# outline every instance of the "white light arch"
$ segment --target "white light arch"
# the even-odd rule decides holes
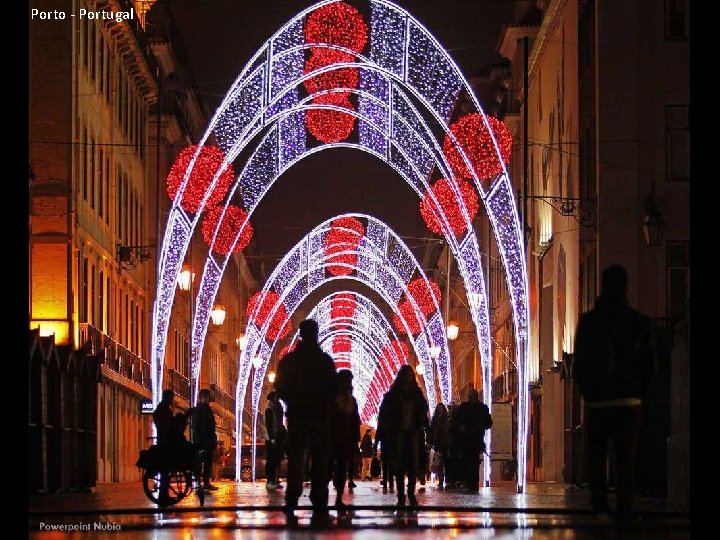
[[[406,90],[431,113],[445,132],[456,96],[462,89],[466,90],[477,112],[482,112],[466,81],[453,61],[425,28],[406,11],[387,1],[370,0],[370,41],[366,55],[355,54],[357,63],[371,65],[393,80],[392,90]],[[270,100],[281,94],[286,101],[272,104],[279,110],[293,107],[288,89],[302,77],[302,60],[302,26],[306,16],[316,8],[335,2],[331,0],[316,5],[300,13],[268,40],[244,69],[213,119],[210,128],[202,141],[203,145],[212,131],[217,133],[222,145],[228,148],[232,139],[232,150],[227,153],[229,161],[263,128]],[[473,180],[487,210],[499,245],[513,308],[518,366],[518,489],[521,493],[525,487],[528,403],[527,358],[527,278],[522,237],[509,179],[505,171],[486,187],[476,176]],[[169,217],[159,270],[158,293],[153,315],[153,344],[152,353],[153,397],[157,402],[161,391],[162,367],[169,314],[174,295],[174,284],[192,232],[199,217],[190,218],[178,206],[184,187],[179,190]],[[478,334],[487,326],[487,310],[478,249],[474,233],[470,230],[468,235],[458,243],[455,238],[448,238],[465,281]],[[214,263],[206,268],[211,280],[218,280],[222,273],[220,266]],[[479,334],[481,357],[488,358],[489,341]],[[196,359],[198,347],[194,336],[192,352]],[[201,303],[208,297],[199,298],[198,307],[204,309]],[[218,133],[230,128],[225,138]],[[404,162],[396,165],[407,167],[407,157]],[[389,151],[388,164],[394,159]],[[395,118],[395,108],[388,121]],[[197,322],[207,324],[202,316]],[[192,168],[192,163],[186,176],[186,182]],[[389,100],[394,108],[391,92]],[[488,370],[489,360],[483,367]]]

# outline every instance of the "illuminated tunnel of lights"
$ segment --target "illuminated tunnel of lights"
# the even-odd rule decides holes
[[[518,492],[524,492],[526,479],[526,445],[528,425],[528,288],[522,235],[511,183],[494,134],[473,93],[454,61],[425,27],[401,7],[384,0],[367,1],[369,40],[361,51],[323,43],[305,44],[304,26],[315,11],[343,3],[331,0],[311,6],[294,17],[265,43],[243,69],[213,117],[172,203],[160,256],[156,301],[154,305],[151,359],[153,402],[158,403],[162,389],[163,365],[169,320],[175,293],[175,284],[192,235],[222,172],[263,130],[267,132],[233,184],[227,201],[237,200],[249,216],[237,234],[236,242],[258,203],[280,174],[302,158],[324,148],[342,146],[360,149],[380,158],[398,172],[421,196],[427,191],[432,200],[465,285],[480,348],[484,388],[488,388],[491,365],[489,327],[484,278],[476,235],[456,182],[451,183],[467,233],[458,241],[440,204],[428,183],[434,167],[445,178],[457,178],[437,139],[437,129],[432,130],[414,104],[420,104],[460,158],[487,211],[501,255],[512,306],[518,370]],[[479,114],[490,137],[501,168],[492,178],[479,178],[464,143],[453,134],[448,123],[459,92],[466,93],[473,109],[469,114]],[[191,342],[191,378],[197,377],[210,310],[228,259],[211,250],[205,266],[197,299]],[[202,146],[214,135],[226,157],[192,216],[180,204]],[[358,143],[334,142],[309,148],[305,117],[313,111],[333,111],[357,118]],[[304,99],[298,89],[312,78],[350,67],[359,70],[359,88],[334,87],[312,90]],[[325,50],[343,60],[304,72],[306,51]],[[328,94],[353,92],[358,101],[358,111],[334,105]],[[490,392],[483,392],[487,405],[491,406]],[[198,397],[196,388],[191,401]]]

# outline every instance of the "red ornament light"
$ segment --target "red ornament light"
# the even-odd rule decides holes
[[[347,369],[351,369],[351,364],[349,360],[345,359],[335,359],[334,362],[336,370]]]
[[[347,275],[352,273],[357,262],[357,253],[344,253],[347,251],[355,251],[365,233],[364,225],[358,219],[350,217],[345,217],[334,220],[324,240],[324,252],[327,259],[327,268],[329,273],[336,276]]]
[[[420,203],[420,211],[424,221],[430,230],[437,234],[445,234],[445,226],[438,213],[438,208],[429,193],[429,189],[433,192],[438,201],[440,209],[446,216],[453,234],[458,235],[464,233],[467,227],[460,209],[456,195],[451,186],[450,181],[444,178],[440,178],[426,191]],[[479,210],[479,199],[474,187],[467,180],[460,180],[456,182],[468,213],[468,217],[472,220]]]
[[[441,293],[439,285],[433,280],[426,280],[422,278],[417,278],[408,282],[408,292],[413,298],[418,305],[424,315],[427,316],[436,311],[435,302],[439,303],[441,299]]]
[[[483,180],[487,180],[497,177],[503,170],[491,137],[480,113],[469,113],[450,126],[450,130],[464,150],[469,161],[478,177]],[[492,116],[486,116],[488,123],[498,145],[503,164],[508,165],[512,150],[512,136],[508,128],[503,122]],[[471,174],[464,162],[460,153],[449,135],[446,135],[443,145],[443,152],[455,175],[464,178],[471,178]]]
[[[330,144],[334,143],[347,139],[354,129],[356,119],[353,115],[335,110],[325,109],[311,109],[307,111],[305,119],[307,129],[315,138],[322,142]],[[330,93],[315,97],[312,102],[316,104],[337,106],[351,111],[355,110],[354,105],[348,100],[349,93]]]
[[[351,319],[354,314],[356,306],[356,301],[355,296],[351,293],[339,293],[332,298],[331,303],[330,316],[333,321],[340,319]],[[349,323],[345,324],[336,324],[337,328],[347,328]]]
[[[282,348],[281,349],[279,353],[279,358],[281,359],[289,353],[295,350],[297,343],[295,343],[291,345],[287,345]]]
[[[346,67],[337,69],[313,76],[304,82],[304,86],[309,94],[313,94],[317,92],[339,88],[348,88],[352,89],[357,87],[359,83],[359,72],[357,68],[350,68]],[[304,75],[316,70],[339,63],[354,62],[354,57],[350,54],[332,50],[323,49],[314,52],[304,65]]]
[[[264,293],[261,291],[252,296],[248,301],[246,308],[246,316],[249,317],[257,308],[257,313],[255,313],[255,322],[258,327],[264,326],[268,320],[273,306],[279,302],[279,295],[273,291],[268,291]],[[268,326],[266,335],[268,339],[273,340],[280,339],[287,336],[291,329],[288,313],[284,303],[280,303],[278,308]]]
[[[337,2],[322,6],[314,11],[307,17],[304,28],[305,42],[310,45],[323,44],[338,45],[352,50],[356,52],[361,52],[367,43],[368,35],[368,30],[361,14],[356,8],[344,2]]]
[[[211,184],[213,179],[223,162],[225,156],[219,148],[211,146],[203,146],[194,165],[180,203],[181,207],[188,212],[195,213],[199,210],[201,202]],[[181,151],[175,160],[166,179],[167,194],[173,201],[183,181],[185,174],[198,147],[197,145],[190,145]],[[219,176],[218,181],[206,203],[206,208],[211,208],[222,202],[234,178],[233,166],[228,165]]]
[[[384,346],[381,351],[381,357],[383,361],[383,364],[387,365],[390,370],[391,376],[391,380],[393,379],[401,365],[405,363],[410,353],[409,348],[406,343],[398,340],[391,340],[389,344]],[[396,355],[399,360],[394,360]]]
[[[246,211],[235,205],[229,205],[225,207],[218,206],[210,210],[204,217],[202,223],[201,230],[203,238],[206,244],[210,246],[217,224],[221,217],[224,208],[226,209],[224,217],[217,235],[213,251],[217,253],[228,254],[237,235],[248,215]],[[231,253],[239,253],[250,243],[253,233],[253,228],[248,221],[241,233],[237,243]]]
[[[403,301],[398,304],[398,309],[402,314],[407,324],[411,334],[414,336],[420,333],[422,326],[425,321],[418,320],[417,316],[411,304],[407,301]],[[393,324],[399,333],[406,335],[407,332],[398,314],[397,313],[393,315]]]
[[[333,338],[332,346],[332,350],[333,354],[350,353],[351,349],[352,342],[349,336],[342,335],[338,335]]]

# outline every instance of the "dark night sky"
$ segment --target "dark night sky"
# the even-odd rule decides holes
[[[367,213],[385,221],[420,255],[424,237],[430,236],[419,214],[419,199],[392,169],[372,156],[347,149],[334,149],[315,154],[303,160],[279,179],[254,213],[251,221],[255,229],[255,245],[269,275],[279,258],[310,229],[329,217],[351,211]],[[184,39],[196,87],[212,112],[246,63],[261,45],[298,12],[316,2],[281,0],[200,0],[192,1],[168,0],[174,19]],[[512,21],[514,2],[503,0],[474,1],[408,0],[397,2],[431,30],[466,74],[500,58],[494,49],[502,24]]]

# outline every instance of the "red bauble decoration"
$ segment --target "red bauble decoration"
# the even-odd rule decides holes
[[[334,360],[334,363],[336,370],[347,369],[351,369],[351,362],[345,359],[336,359],[338,360]]]
[[[343,2],[337,2],[322,6],[314,11],[307,17],[304,28],[305,42],[310,45],[320,44],[338,45],[352,50],[356,52],[361,52],[367,43],[368,37],[368,30],[361,14],[355,7]]]
[[[246,211],[234,205],[229,205],[226,207],[218,206],[210,210],[203,219],[201,229],[202,235],[205,242],[209,247],[224,208],[226,208],[225,214],[219,230],[213,250],[215,253],[228,254],[240,228],[247,218],[248,215]],[[231,253],[239,253],[250,243],[253,233],[253,229],[248,221]]]
[[[426,280],[422,278],[417,278],[408,282],[408,292],[416,302],[424,315],[427,316],[434,312],[436,309],[434,301],[439,304],[442,296],[439,285],[432,280]]]
[[[471,113],[462,117],[450,126],[450,130],[464,150],[478,178],[487,180],[497,177],[503,170],[494,145],[480,113]],[[512,136],[508,128],[503,122],[492,116],[486,116],[488,123],[497,142],[502,161],[506,166],[509,162],[512,150]],[[471,178],[472,176],[450,136],[446,135],[443,145],[443,151],[455,175],[464,178]]]
[[[339,293],[332,298],[331,303],[330,316],[333,321],[340,319],[351,319],[354,314],[356,306],[356,301],[355,296],[351,293]],[[336,324],[336,328],[347,328],[349,323],[345,324]]]
[[[352,342],[349,336],[342,335],[338,335],[333,338],[332,346],[332,350],[333,354],[350,353],[351,349]]]
[[[440,178],[430,187],[438,201],[441,210],[446,216],[453,234],[458,235],[464,233],[467,227],[460,209],[456,195],[451,186],[450,181],[444,178]],[[427,190],[420,203],[420,212],[426,224],[431,231],[437,234],[445,234],[445,229],[436,205]],[[479,199],[473,186],[467,180],[458,180],[457,185],[471,221],[477,213],[479,208]]]
[[[313,76],[304,82],[304,86],[309,94],[314,94],[318,92],[340,88],[348,88],[352,89],[357,88],[359,81],[359,72],[357,68],[346,68],[337,69]],[[333,65],[339,63],[352,62],[355,58],[349,54],[331,50],[319,50],[310,57],[306,62],[304,68],[304,75],[324,67]]]
[[[406,301],[402,301],[398,306],[399,311],[401,312],[410,330],[410,333],[414,336],[420,333],[424,320],[418,320],[417,316],[411,304]],[[406,335],[407,332],[398,314],[393,314],[393,324],[399,333]]]
[[[336,276],[347,275],[352,273],[357,262],[357,253],[345,253],[343,252],[356,250],[365,232],[364,225],[358,219],[350,217],[345,217],[334,220],[324,240],[324,250],[327,260],[327,268],[329,273]]]
[[[246,316],[249,317],[257,308],[257,313],[255,313],[255,320],[256,326],[261,327],[265,325],[268,320],[273,306],[279,302],[279,295],[273,291],[269,291],[265,293],[261,291],[252,296],[248,301],[246,309]],[[291,329],[288,313],[284,303],[281,303],[278,308],[268,326],[266,335],[268,339],[273,340],[280,339],[287,336]]]
[[[210,146],[203,146],[194,165],[180,203],[181,207],[188,212],[195,213],[199,210],[200,204],[217,172],[222,164],[225,156],[219,148]],[[181,151],[175,160],[166,179],[167,194],[173,201],[182,183],[190,163],[198,147],[197,145],[190,145]],[[219,176],[218,181],[206,203],[205,208],[212,208],[223,200],[234,178],[233,166],[228,165]]]
[[[347,139],[354,129],[356,119],[353,115],[335,110],[325,109],[307,109],[305,120],[308,131],[317,139],[322,142],[330,144],[334,143]],[[316,104],[337,106],[351,111],[355,110],[354,105],[348,100],[349,93],[330,93],[315,97],[312,102]]]
[[[391,340],[390,344],[383,347],[381,354],[387,359],[389,365],[395,366],[393,377],[393,379],[399,367],[405,363],[410,354],[409,347],[405,342],[397,340]],[[398,361],[394,360],[393,353],[398,357]]]
[[[290,352],[294,351],[296,347],[297,343],[295,343],[291,345],[287,345],[282,348],[281,349],[279,353],[279,358],[281,359]]]

